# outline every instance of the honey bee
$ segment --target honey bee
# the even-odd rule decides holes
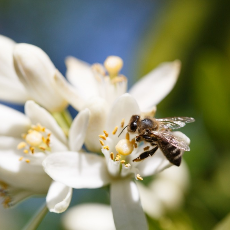
[[[147,117],[141,120],[140,115],[133,115],[130,119],[129,124],[126,126],[129,133],[137,133],[136,140],[137,142],[144,141],[149,142],[153,148],[140,154],[140,155],[132,161],[136,162],[141,161],[152,155],[156,152],[159,147],[163,153],[168,160],[173,164],[177,166],[181,165],[181,159],[183,151],[189,151],[190,149],[187,143],[182,139],[174,135],[171,131],[173,129],[177,129],[183,127],[188,123],[194,122],[196,119],[189,117],[170,117],[158,119]]]

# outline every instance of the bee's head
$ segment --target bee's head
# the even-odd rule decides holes
[[[133,115],[130,119],[130,121],[128,127],[128,132],[136,132],[137,128],[138,128],[138,124],[140,120],[140,116],[138,115]]]

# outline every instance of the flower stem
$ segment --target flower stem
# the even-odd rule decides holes
[[[41,207],[35,214],[32,218],[26,225],[23,229],[24,230],[33,230],[37,229],[37,228],[42,221],[43,219],[46,215],[48,211],[46,204],[45,202]]]
[[[65,110],[61,112],[56,112],[52,113],[52,114],[55,119],[66,135],[67,137],[68,135],[69,129],[71,125],[72,121],[72,118],[69,112],[67,111],[69,110]]]

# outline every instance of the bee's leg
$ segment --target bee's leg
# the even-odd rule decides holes
[[[136,142],[138,142],[142,141],[142,137],[140,136],[136,136]]]
[[[142,153],[136,158],[132,161],[134,162],[138,162],[143,160],[150,156],[151,156],[157,151],[158,147],[158,145],[154,145],[154,146],[151,150],[147,151],[146,151]]]

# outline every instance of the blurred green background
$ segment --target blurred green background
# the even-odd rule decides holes
[[[45,50],[60,70],[65,73],[64,57],[70,54],[89,62],[103,62],[107,55],[119,55],[124,59],[125,67],[123,72],[129,79],[129,86],[139,78],[154,68],[162,62],[178,59],[182,61],[182,70],[178,81],[173,91],[158,105],[156,117],[179,116],[190,116],[195,118],[196,122],[185,127],[183,131],[191,140],[191,151],[184,155],[184,159],[187,163],[190,171],[190,187],[186,194],[184,205],[176,211],[167,213],[158,220],[149,218],[150,229],[177,230],[230,229],[229,219],[228,215],[230,211],[230,151],[229,147],[230,125],[228,118],[230,113],[230,3],[226,0],[219,1],[215,0],[159,1],[116,1],[89,1],[85,3],[81,1],[64,3],[60,1],[53,2],[39,1],[6,1],[0,0],[0,33],[10,37],[18,42],[28,42],[39,46]],[[13,210],[16,226],[7,228],[20,229],[33,214],[45,199],[43,198],[29,199]],[[71,205],[86,202],[97,202],[108,203],[109,199],[106,189],[75,191]],[[60,220],[61,215],[49,213],[38,229],[62,229]],[[2,211],[0,214],[10,218],[11,211]],[[69,18],[68,14],[73,14],[77,17]],[[75,9],[70,10],[75,3]],[[29,22],[34,16],[34,21]],[[84,42],[85,37],[89,40]],[[110,12],[115,12],[111,16]]]

